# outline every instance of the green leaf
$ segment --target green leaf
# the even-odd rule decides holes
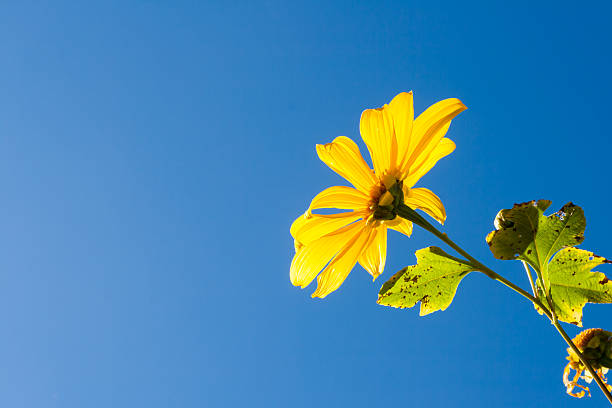
[[[528,246],[532,243],[535,238],[540,215],[551,203],[541,200],[536,203],[535,201],[519,204],[515,204],[512,209],[504,209],[500,210],[496,217],[494,222],[496,229],[487,235],[486,240],[495,257],[502,260],[512,260],[518,258],[526,252]]]
[[[520,204],[515,204],[512,209],[505,209],[500,211],[495,220],[496,230],[491,232],[486,239],[494,256],[499,259],[520,259],[528,262],[538,269],[549,261],[553,254],[564,247],[579,245],[584,239],[584,230],[586,226],[586,221],[582,209],[571,203],[566,204],[557,212],[549,216],[544,216],[543,212],[551,203],[547,200],[539,200]]]
[[[582,326],[582,310],[586,303],[612,303],[612,284],[604,274],[599,272],[592,272],[593,267],[612,262],[585,250],[574,248],[565,248],[557,253],[548,266],[551,289],[551,295],[555,311],[559,320]]]
[[[572,248],[584,241],[584,231],[587,223],[582,209],[569,202],[554,214],[545,217],[544,212],[550,205],[550,201],[541,200],[514,205],[513,209],[504,209],[499,212],[495,221],[496,230],[490,233],[486,239],[495,257],[499,259],[518,259],[529,263],[538,274],[539,280],[536,284],[539,299],[543,304],[551,306],[558,320],[581,326],[583,310],[586,303],[612,303],[612,285],[604,274],[599,272],[592,272],[593,267],[611,262],[586,250]],[[541,309],[535,304],[536,309],[542,314]]]
[[[584,230],[586,226],[586,220],[582,209],[570,202],[564,206],[557,212],[548,216],[544,216],[544,211],[550,206],[550,200],[538,200],[514,205],[512,209],[505,209],[500,211],[495,220],[496,230],[489,233],[486,239],[493,254],[496,258],[504,260],[511,259],[519,259],[528,262],[543,280],[548,291],[550,285],[547,266],[552,256],[558,251],[563,248],[580,244],[584,239]]]
[[[383,285],[380,291],[377,303],[398,308],[409,308],[421,302],[420,312],[421,316],[440,310],[445,310],[451,303],[461,280],[470,272],[476,269],[464,260],[450,256],[437,247],[429,247],[416,251],[417,265],[406,267],[397,273]]]

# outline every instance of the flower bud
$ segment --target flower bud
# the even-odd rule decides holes
[[[584,330],[572,340],[583,356],[601,378],[608,388],[612,390],[612,387],[607,384],[604,376],[612,365],[612,333],[598,328]],[[587,370],[585,373],[586,367],[571,347],[569,346],[567,359],[569,362],[565,368],[563,377],[563,381],[569,395],[579,398],[582,398],[587,392],[590,397],[590,392],[588,387],[578,384],[578,380],[582,379],[589,383],[594,379]],[[570,382],[569,377],[571,368],[577,372],[574,377]],[[577,387],[583,390],[575,394],[573,391]]]

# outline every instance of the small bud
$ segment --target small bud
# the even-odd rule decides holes
[[[592,366],[605,383],[603,376],[610,366],[612,362],[609,356],[612,349],[612,333],[601,329],[587,329],[577,335],[572,341],[580,351],[582,355]],[[571,362],[565,367],[563,379],[568,394],[581,399],[585,394],[585,390],[590,395],[588,387],[578,384],[580,378],[590,384],[592,378],[579,358],[572,348],[568,348],[568,355],[567,359]],[[569,380],[570,369],[577,371],[574,378]],[[584,390],[576,393],[572,392],[576,387]]]

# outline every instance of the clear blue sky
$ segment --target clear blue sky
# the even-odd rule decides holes
[[[598,389],[589,401],[566,397],[561,380],[566,347],[553,328],[517,295],[477,274],[465,279],[450,309],[419,319],[417,309],[395,310],[376,305],[378,287],[399,268],[415,262],[414,250],[439,243],[419,229],[410,240],[391,233],[386,273],[376,283],[358,266],[339,290],[323,300],[310,299],[313,289],[292,288],[288,278],[293,246],[288,227],[316,192],[343,181],[316,158],[314,146],[342,134],[357,139],[360,111],[384,104],[400,91],[414,90],[417,113],[442,98],[458,97],[470,108],[454,121],[449,134],[458,148],[421,180],[442,198],[449,216],[444,230],[480,259],[509,278],[526,285],[521,265],[493,260],[484,241],[498,210],[529,199],[546,198],[557,208],[571,200],[584,207],[589,222],[583,247],[612,258],[610,210],[610,12],[607,2],[452,2],[215,2],[183,1],[22,2],[0,6],[0,231],[0,406],[9,407],[365,407],[389,405],[443,407],[594,407],[606,404]],[[586,327],[612,326],[612,306],[586,306]]]

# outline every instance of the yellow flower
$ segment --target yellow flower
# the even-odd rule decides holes
[[[305,214],[295,220],[290,231],[294,239],[296,252],[291,265],[290,276],[293,286],[307,287],[318,274],[318,288],[311,296],[323,298],[338,288],[358,262],[376,279],[383,271],[386,259],[387,229],[392,229],[410,236],[412,231],[412,223],[395,215],[393,211],[394,201],[403,199],[405,204],[414,209],[420,209],[441,223],[446,219],[445,210],[439,198],[427,188],[413,188],[417,181],[433,167],[437,161],[451,153],[455,148],[454,142],[444,137],[453,118],[467,108],[460,100],[453,98],[443,100],[431,106],[414,120],[413,93],[403,92],[396,96],[389,104],[377,109],[367,109],[361,115],[360,132],[372,159],[374,170],[370,168],[363,158],[356,143],[344,136],[337,137],[332,143],[316,146],[319,158],[333,170],[350,182],[355,188],[343,186],[330,187],[315,196]],[[334,214],[316,214],[311,211],[325,208],[333,208],[347,211]]]

